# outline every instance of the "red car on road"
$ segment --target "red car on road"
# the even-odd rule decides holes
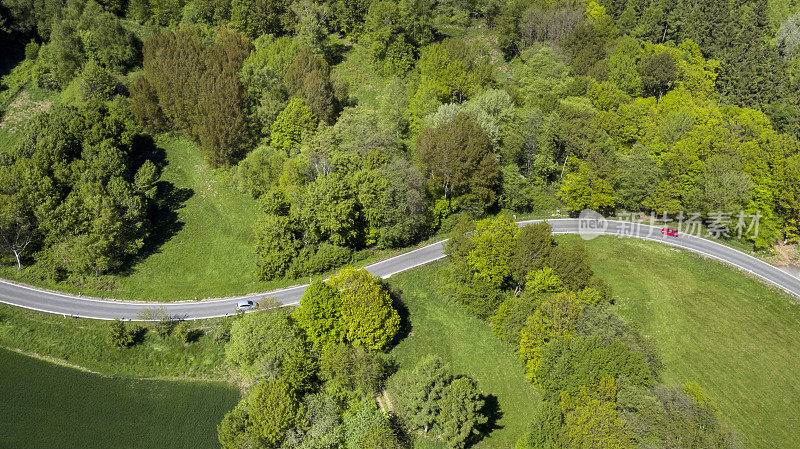
[[[661,231],[662,234],[666,234],[668,236],[674,237],[678,237],[679,234],[677,230],[670,228],[662,228]]]

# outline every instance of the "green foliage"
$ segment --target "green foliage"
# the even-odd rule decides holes
[[[482,87],[491,83],[491,67],[486,64],[486,59],[477,57],[473,59],[468,56],[471,51],[462,40],[446,40],[441,43],[434,43],[422,49],[416,65],[420,78],[419,85],[410,103],[409,108],[414,120],[414,127],[419,128],[422,118],[426,115],[435,111],[440,105],[453,102],[462,103],[471,97]],[[409,4],[415,1],[409,0]]]
[[[1,246],[4,253],[15,256],[17,271],[21,270],[26,251],[36,236],[36,220],[31,205],[25,203],[24,195],[20,191],[12,193],[3,193],[0,197],[0,235],[2,239]]]
[[[311,109],[316,117],[321,121],[328,124],[333,124],[338,110],[338,105],[330,79],[330,68],[325,60],[316,55],[307,47],[302,47],[296,54],[291,64],[287,67],[283,80],[285,84],[293,95],[302,98]]]
[[[526,365],[526,374],[529,380],[541,385],[540,377],[543,373],[550,376],[550,370],[541,369],[542,353],[548,346],[549,342],[562,338],[569,340],[572,336],[583,309],[574,294],[566,293],[560,293],[547,298],[526,321],[520,332],[519,347],[519,354]]]
[[[290,8],[294,14],[295,26],[295,39],[302,45],[310,49],[314,52],[318,54],[323,52],[324,41],[327,39],[329,33],[328,26],[328,20],[331,15],[331,11],[327,4],[320,4],[307,0],[302,0],[292,4]]]
[[[323,449],[333,447],[340,447],[344,440],[344,429],[339,408],[334,398],[324,393],[313,393],[305,396],[303,402],[305,409],[305,415],[302,425],[298,428],[290,430],[284,445],[288,447],[293,447],[309,449]]]
[[[292,21],[288,3],[282,0],[260,0],[256,1],[232,0],[230,4],[230,16],[231,26],[250,38],[254,39],[265,34],[272,34],[277,35],[281,34],[286,30],[290,29]]]
[[[184,343],[190,343],[193,336],[193,330],[191,329],[186,321],[180,321],[173,330],[173,334],[175,338]]]
[[[31,125],[13,152],[8,165],[0,169],[0,176],[4,181],[1,193],[18,201],[18,210],[7,210],[1,227],[6,231],[19,229],[20,235],[6,249],[20,254],[25,239],[34,239],[38,247],[37,264],[54,278],[66,273],[77,273],[99,275],[115,269],[140,249],[147,234],[146,217],[147,197],[134,190],[132,183],[132,141],[138,131],[122,99],[107,104],[95,102],[80,109],[59,106],[40,116]],[[36,235],[25,234],[33,229],[35,225]]]
[[[476,275],[489,283],[496,288],[502,287],[510,280],[513,270],[511,263],[513,259],[515,246],[514,244],[517,231],[517,227],[511,218],[505,215],[501,215],[494,219],[486,219],[476,222],[474,231],[475,235],[471,240],[472,247],[466,257],[466,261]]]
[[[108,332],[108,343],[121,349],[122,348],[130,346],[133,342],[133,338],[126,328],[125,323],[117,319],[109,323]]]
[[[250,41],[235,32],[221,29],[215,36],[212,45],[204,45],[199,38],[186,31],[169,31],[153,35],[144,45],[144,66],[146,81],[136,82],[140,86],[132,91],[132,107],[140,124],[145,127],[151,122],[162,124],[165,118],[169,128],[188,133],[198,141],[208,162],[215,166],[228,165],[242,157],[244,150],[250,143],[250,134],[245,115],[245,92],[237,74],[249,52]]]
[[[403,446],[396,435],[387,415],[378,409],[374,401],[370,399],[359,405],[353,413],[346,415],[344,420],[345,432],[345,441],[344,448],[349,449],[399,449]]]
[[[405,421],[413,429],[422,429],[427,437],[431,428],[440,433],[440,437],[449,447],[462,448],[478,434],[477,426],[485,423],[487,419],[481,412],[484,402],[474,380],[466,377],[453,378],[439,357],[429,355],[420,360],[413,370],[398,374],[393,380],[392,390]]]
[[[555,243],[552,237],[552,228],[545,222],[522,226],[518,231],[516,239],[516,244],[511,265],[514,271],[514,281],[519,285],[523,285],[529,272],[537,270],[543,267],[549,261]]]
[[[400,318],[397,312],[392,306],[392,300],[386,288],[379,279],[372,276],[365,269],[344,268],[335,276],[331,278],[329,282],[339,292],[341,304],[341,317],[344,330],[345,341],[363,348],[379,350],[389,345],[400,328]]]
[[[282,310],[247,314],[232,325],[230,341],[226,346],[226,360],[232,365],[238,368],[241,374],[247,378],[281,379],[297,389],[305,387],[311,374],[308,364],[313,363],[309,358],[301,333],[291,321],[287,313]]]
[[[496,334],[505,340],[516,343],[519,339],[520,322],[539,305],[543,294],[565,291],[573,292],[575,300],[592,305],[608,299],[608,287],[593,277],[585,248],[578,244],[556,245],[552,238],[550,226],[544,222],[519,228],[508,216],[501,215],[492,219],[485,219],[476,223],[461,221],[452,232],[444,250],[452,259],[446,270],[447,280],[442,289],[448,296],[461,303],[472,313],[483,319],[491,317]],[[515,298],[507,299],[505,295],[511,287]],[[521,291],[523,297],[517,298]]]
[[[564,392],[571,394],[579,394],[580,387],[596,382],[605,376],[616,378],[625,378],[633,384],[642,387],[653,388],[655,380],[642,356],[632,352],[624,345],[618,341],[613,341],[609,344],[604,343],[600,338],[576,336],[572,338],[556,338],[542,349],[540,362],[536,371],[536,378],[544,397],[550,399]]]
[[[495,335],[502,340],[509,343],[515,347],[519,347],[521,331],[525,325],[527,318],[535,312],[543,299],[536,296],[523,293],[522,295],[507,298],[500,304],[495,313],[491,318],[491,325]]]
[[[515,449],[532,449],[537,448],[556,449],[562,446],[559,436],[559,432],[561,428],[563,419],[559,405],[551,401],[541,401],[536,409],[526,433],[516,442]]]
[[[250,119],[256,121],[262,135],[269,135],[270,128],[279,113],[284,109],[289,98],[289,91],[283,82],[284,75],[300,50],[300,46],[288,36],[276,37],[270,34],[260,36],[253,41],[254,49],[244,61],[239,76],[255,108],[254,116]]]
[[[601,177],[586,164],[582,162],[579,166],[577,171],[566,174],[558,194],[569,212],[573,214],[577,214],[584,209],[590,209],[598,211],[607,211],[612,209],[616,203],[613,186],[610,180]]]
[[[223,449],[233,449],[245,446],[258,444],[258,439],[251,434],[247,432],[249,425],[247,410],[244,404],[240,403],[232,410],[226,414],[217,428],[218,438],[220,444]]]
[[[486,134],[474,121],[464,115],[460,115],[454,121],[434,129],[428,128],[421,133],[417,141],[416,156],[423,168],[423,174],[427,180],[428,188],[432,195],[454,201],[461,207],[469,207],[482,211],[496,202],[495,189],[499,181],[499,168],[496,156],[490,150],[490,143]]]
[[[88,58],[95,60],[104,68],[115,73],[124,73],[141,62],[140,43],[132,32],[123,27],[118,17],[110,12],[103,11],[98,4],[88,0],[80,18],[78,30],[83,46],[83,50]]]
[[[258,383],[250,393],[246,401],[246,408],[249,427],[246,432],[251,432],[261,440],[266,447],[275,448],[280,447],[286,436],[287,431],[296,427],[301,421],[305,411],[303,406],[298,400],[292,387],[286,382],[282,380],[271,380]]]
[[[389,295],[382,283],[363,269],[345,268],[326,283],[317,282],[308,287],[294,316],[298,326],[304,330],[310,342],[319,348],[331,343],[347,342],[355,346],[368,349],[379,350],[387,346],[399,329],[400,319]]]
[[[581,386],[575,397],[569,394],[563,394],[560,400],[560,406],[564,415],[564,426],[561,431],[561,438],[566,447],[593,448],[608,448],[619,449],[636,447],[634,435],[626,426],[626,422],[620,418],[619,414],[615,407],[614,396],[617,391],[612,377],[604,377],[599,381],[596,390]]]
[[[669,90],[677,79],[678,73],[678,68],[672,56],[667,52],[663,52],[648,56],[642,60],[639,68],[641,76],[643,90],[645,94],[655,95],[659,98],[668,90]]]
[[[316,347],[322,347],[329,343],[336,343],[344,341],[344,328],[341,321],[341,301],[339,293],[335,288],[325,282],[317,281],[307,287],[298,307],[292,315],[298,326],[303,329],[308,340]]]
[[[552,267],[555,273],[563,283],[567,290],[573,291],[577,291],[589,285],[592,280],[593,272],[589,264],[589,259],[587,249],[579,242],[574,243],[568,243],[559,245],[552,249],[547,264]]]
[[[454,380],[444,389],[440,403],[440,410],[437,421],[442,430],[442,437],[450,448],[465,448],[473,436],[478,433],[477,427],[487,422],[488,418],[480,414],[485,402],[481,397],[475,381],[467,377],[461,377]]]
[[[81,42],[77,34],[76,26],[72,22],[56,21],[51,34],[51,41],[40,49],[39,55],[34,71],[34,78],[40,87],[52,89],[64,88],[79,71],[86,58],[82,51]]]
[[[271,136],[271,145],[277,149],[285,151],[290,156],[294,154],[300,143],[316,130],[317,124],[317,119],[313,112],[305,103],[301,98],[292,98],[285,108],[277,117],[271,126],[270,134]]]
[[[308,185],[305,192],[304,200],[307,206],[302,210],[300,218],[307,227],[307,233],[317,238],[318,242],[329,239],[331,243],[341,246],[355,246],[357,237],[358,202],[354,194],[354,189],[342,176],[335,174],[317,178],[314,183]]]
[[[421,360],[412,371],[398,375],[394,380],[393,388],[398,405],[411,429],[422,429],[427,434],[440,419],[443,397],[452,379],[452,375],[448,372],[448,368],[438,356],[427,356]]]
[[[259,256],[256,269],[256,278],[260,280],[269,280],[283,277],[289,265],[296,255],[300,245],[295,239],[294,235],[288,227],[290,223],[286,217],[267,215],[261,220],[256,231],[257,237],[256,251]]]
[[[112,96],[116,89],[116,82],[105,70],[92,60],[84,68],[80,76],[80,88],[82,95],[82,100],[85,102],[109,100]]]
[[[390,366],[380,353],[342,343],[329,343],[321,349],[319,357],[319,377],[326,382],[329,389],[335,392],[343,393],[344,399],[351,399],[353,395],[358,399],[371,398],[380,391]]]

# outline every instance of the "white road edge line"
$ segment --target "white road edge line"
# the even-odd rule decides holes
[[[241,296],[194,301],[186,301],[166,303],[159,303],[143,301],[129,301],[82,297],[55,291],[46,290],[23,284],[0,279],[1,283],[49,295],[62,297],[74,300],[103,303],[112,306],[116,304],[131,306],[141,306],[145,308],[174,308],[186,306],[224,302],[232,302],[248,298],[269,297],[279,293],[308,287],[310,284],[298,285],[262,293],[253,293]],[[651,237],[656,226],[636,223],[639,229],[648,229],[648,235],[621,235],[617,232],[600,232],[604,235],[609,235],[621,238],[632,238],[662,243],[683,249],[712,258],[734,268],[738,269],[770,283],[792,296],[797,298],[797,294],[773,280],[737,264],[702,250],[687,246],[676,240],[659,239]],[[787,274],[775,267],[751,255],[711,240],[692,236],[688,236],[695,240],[711,243],[738,255],[743,255],[755,261],[759,262],[762,267],[777,270],[782,274]],[[0,303],[42,312],[72,317],[105,320],[111,320],[115,318],[60,313],[26,305],[19,305],[0,298]],[[411,254],[445,243],[449,239],[444,239],[404,253],[367,265],[360,267],[366,269],[380,265],[401,257],[406,257]],[[385,279],[402,272],[446,258],[446,253],[442,255],[381,276]],[[565,218],[526,220],[517,222],[518,227],[539,222],[566,221],[573,221],[577,219]],[[210,316],[183,318],[187,320],[211,319],[235,315],[230,313]],[[553,234],[578,234],[574,231],[553,231]],[[299,300],[293,302],[281,303],[280,307],[289,306],[299,304]],[[608,220],[617,224],[628,223],[620,220]],[[129,321],[144,321],[129,319]]]

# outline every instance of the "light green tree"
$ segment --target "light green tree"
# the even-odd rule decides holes
[[[293,325],[289,316],[285,311],[273,311],[247,314],[232,325],[230,340],[225,349],[226,361],[238,369],[245,378],[279,378],[290,377],[296,374],[298,362],[305,358],[310,360],[299,330]]]
[[[531,381],[536,382],[536,371],[540,362],[542,348],[550,341],[559,337],[565,337],[569,338],[572,334],[582,311],[582,307],[574,293],[562,293],[553,296],[544,301],[534,314],[528,317],[523,328],[520,333],[520,343],[519,354],[526,364],[527,377]]]
[[[389,293],[378,278],[373,276],[363,269],[345,268],[329,280],[330,284],[339,291],[341,299],[341,316],[345,326],[345,340],[356,346],[379,350],[385,348],[392,340],[400,327],[400,318],[397,312],[392,306],[392,301]]]
[[[515,240],[518,227],[508,215],[500,215],[495,218],[489,218],[478,221],[475,225],[475,231],[472,240],[473,247],[467,256],[467,261],[474,271],[476,276],[481,277],[497,288],[502,287],[511,277],[513,273],[512,262],[515,246]]]
[[[598,211],[605,211],[614,207],[616,203],[612,181],[608,179],[601,177],[589,167],[587,163],[581,161],[577,171],[572,172],[565,175],[559,191],[559,195],[568,210],[575,215],[584,209],[592,209]]]
[[[277,117],[271,126],[271,144],[276,148],[286,151],[290,157],[302,141],[315,131],[317,124],[317,119],[311,110],[301,98],[292,98],[285,108]]]

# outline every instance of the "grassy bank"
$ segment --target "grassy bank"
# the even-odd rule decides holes
[[[224,384],[133,380],[106,377],[56,365],[5,350],[0,350],[0,446],[18,448],[103,448],[114,447],[137,448],[217,448],[216,426],[227,411],[233,407],[239,398],[238,390]]]
[[[463,308],[444,299],[437,291],[436,283],[437,274],[443,263],[439,262],[391,277],[389,283],[402,298],[408,310],[408,317],[411,326],[406,337],[392,350],[401,370],[412,369],[422,357],[431,354],[439,355],[450,366],[452,374],[469,376],[476,380],[483,394],[489,397],[489,410],[493,411],[494,422],[490,422],[492,431],[475,448],[511,448],[522,434],[529,422],[532,411],[539,401],[535,388],[525,380],[523,366],[511,348],[496,338],[488,324],[467,314]],[[415,447],[424,448],[445,446],[426,440],[416,441]]]
[[[644,334],[652,337],[664,361],[666,381],[675,382],[698,381],[715,400],[725,420],[738,433],[744,448],[794,447],[800,439],[800,385],[796,378],[797,357],[800,352],[800,309],[782,294],[776,293],[761,284],[722,264],[697,257],[656,243],[601,237],[586,243],[596,274],[612,284],[621,314],[640,325]]]
[[[221,320],[203,320],[191,323],[192,328],[203,332],[196,341],[186,344],[171,336],[161,339],[152,332],[146,333],[140,342],[129,348],[119,349],[109,344],[106,339],[109,323],[105,321],[73,318],[27,310],[0,304],[0,347],[12,348],[56,359],[94,371],[109,375],[135,377],[228,379],[228,372],[224,364],[224,344],[214,342]]]

